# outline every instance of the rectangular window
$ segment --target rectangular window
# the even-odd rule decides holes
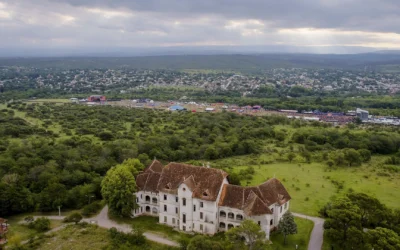
[[[167,221],[167,217],[165,215],[164,217],[164,223],[168,222]]]
[[[200,219],[203,219],[203,212],[200,212]]]
[[[282,205],[280,208],[280,213],[282,213]]]
[[[164,194],[164,200],[167,200],[167,195]]]
[[[186,223],[186,214],[181,215],[183,216],[183,220],[182,218],[183,223]]]
[[[186,231],[186,226],[183,226],[183,231]]]
[[[203,231],[203,224],[200,224],[200,230]]]
[[[142,193],[140,197],[142,200]]]
[[[176,209],[176,214],[178,214],[178,208],[176,206],[175,211]]]
[[[183,206],[186,206],[186,199],[184,198],[183,197],[182,202]]]
[[[175,218],[172,218],[172,224],[175,224]]]
[[[193,205],[193,210],[195,213],[196,209],[196,205]]]
[[[176,202],[178,202],[178,197],[176,197]]]
[[[259,220],[258,223],[259,227],[261,224],[261,222]]]
[[[167,205],[164,205],[164,212],[167,212]]]
[[[200,207],[203,208],[203,202],[200,202]]]
[[[286,202],[284,206],[285,210],[287,209],[287,204]]]

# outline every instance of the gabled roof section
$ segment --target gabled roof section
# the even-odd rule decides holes
[[[193,175],[189,176],[191,177],[186,178],[183,182],[183,184],[184,184],[189,187],[192,192],[196,189],[196,183],[195,183]]]
[[[254,187],[243,187],[229,184],[225,184],[222,189],[221,196],[220,200],[218,205],[228,207],[239,209],[244,211],[246,215],[251,216],[266,214],[272,214],[272,212],[269,208],[270,205],[277,203],[281,205],[285,203],[291,199],[289,194],[279,180],[273,178],[258,186]]]
[[[272,203],[277,203],[281,205],[285,203],[291,199],[291,197],[283,185],[278,179],[274,178],[273,178],[269,180],[260,185],[259,188],[263,196],[263,200],[269,205],[274,204]]]
[[[224,179],[228,174],[221,170],[212,168],[200,167],[195,166],[186,164],[172,162],[165,166],[162,171],[158,186],[158,190],[163,192],[176,194],[179,186],[183,182],[191,188],[193,193],[192,196],[195,198],[212,201],[216,200]],[[171,188],[166,190],[165,186],[169,183],[171,184]]]
[[[163,167],[163,166],[160,161],[154,160],[149,166],[145,168],[145,170],[136,177],[136,184],[139,190],[141,191],[158,192],[157,188],[160,177]]]
[[[164,167],[162,163],[157,160],[153,160],[153,161],[149,166],[145,168],[144,172],[150,172],[161,173],[163,168]]]

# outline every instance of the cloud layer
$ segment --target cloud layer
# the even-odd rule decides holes
[[[394,0],[289,0],[127,0],[0,0],[0,48],[23,48],[27,49],[44,48],[79,48],[140,47],[233,45],[234,46],[272,45],[309,46],[364,46],[368,47],[400,49],[400,1]]]

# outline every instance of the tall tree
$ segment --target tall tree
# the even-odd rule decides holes
[[[278,227],[278,231],[284,235],[284,244],[286,245],[287,236],[293,234],[297,234],[297,225],[294,220],[294,217],[288,210],[283,216],[279,223]]]
[[[132,211],[135,206],[135,199],[134,194],[136,191],[136,184],[135,179],[131,165],[125,165],[121,164],[114,167],[109,170],[103,180],[101,184],[101,192],[103,197],[107,202],[111,210],[115,213],[121,216],[130,216]]]
[[[332,241],[337,242],[343,246],[352,242],[348,242],[349,236],[349,232],[351,232],[352,236],[355,231],[361,231],[361,218],[360,211],[359,207],[355,205],[347,198],[341,198],[334,201],[331,206],[327,208],[326,212],[328,216],[324,224],[325,231],[327,237],[331,239]]]
[[[357,205],[360,209],[361,220],[362,224],[364,227],[368,227],[370,223],[374,222],[376,223],[380,222],[378,217],[382,212],[387,210],[383,204],[381,204],[379,200],[373,197],[367,195],[363,193],[349,193],[347,195],[351,202]]]
[[[367,249],[384,250],[396,250],[400,249],[400,236],[398,235],[393,231],[389,229],[379,227],[374,229],[367,231],[366,235],[367,241]]]
[[[251,220],[244,220],[240,226],[232,228],[225,233],[229,241],[233,243],[237,249],[245,249],[246,247],[250,250],[266,249],[267,245],[266,240],[266,236],[265,232],[261,230],[260,226]]]
[[[187,247],[187,250],[210,250],[208,249],[222,250],[223,248],[220,243],[215,241],[211,241],[208,236],[200,235],[193,237],[190,241]]]

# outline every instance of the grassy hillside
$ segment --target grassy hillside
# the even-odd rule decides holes
[[[232,163],[232,168],[234,172],[239,173],[239,171],[245,169],[250,166],[254,167],[255,173],[251,181],[242,181],[242,185],[247,186],[258,185],[275,176],[283,183],[292,197],[291,206],[292,211],[314,216],[318,216],[318,210],[329,201],[332,197],[344,194],[349,191],[362,192],[377,198],[389,207],[400,209],[400,204],[398,201],[400,198],[400,173],[384,174],[374,167],[381,158],[375,157],[371,162],[355,168],[341,167],[334,170],[329,169],[326,164],[314,162],[310,164],[304,163],[292,163],[284,162],[280,163],[262,164],[254,163],[259,159],[264,157],[268,158],[268,155],[263,155],[259,158],[250,156],[240,157],[234,157],[216,161],[216,164],[227,163]]]

